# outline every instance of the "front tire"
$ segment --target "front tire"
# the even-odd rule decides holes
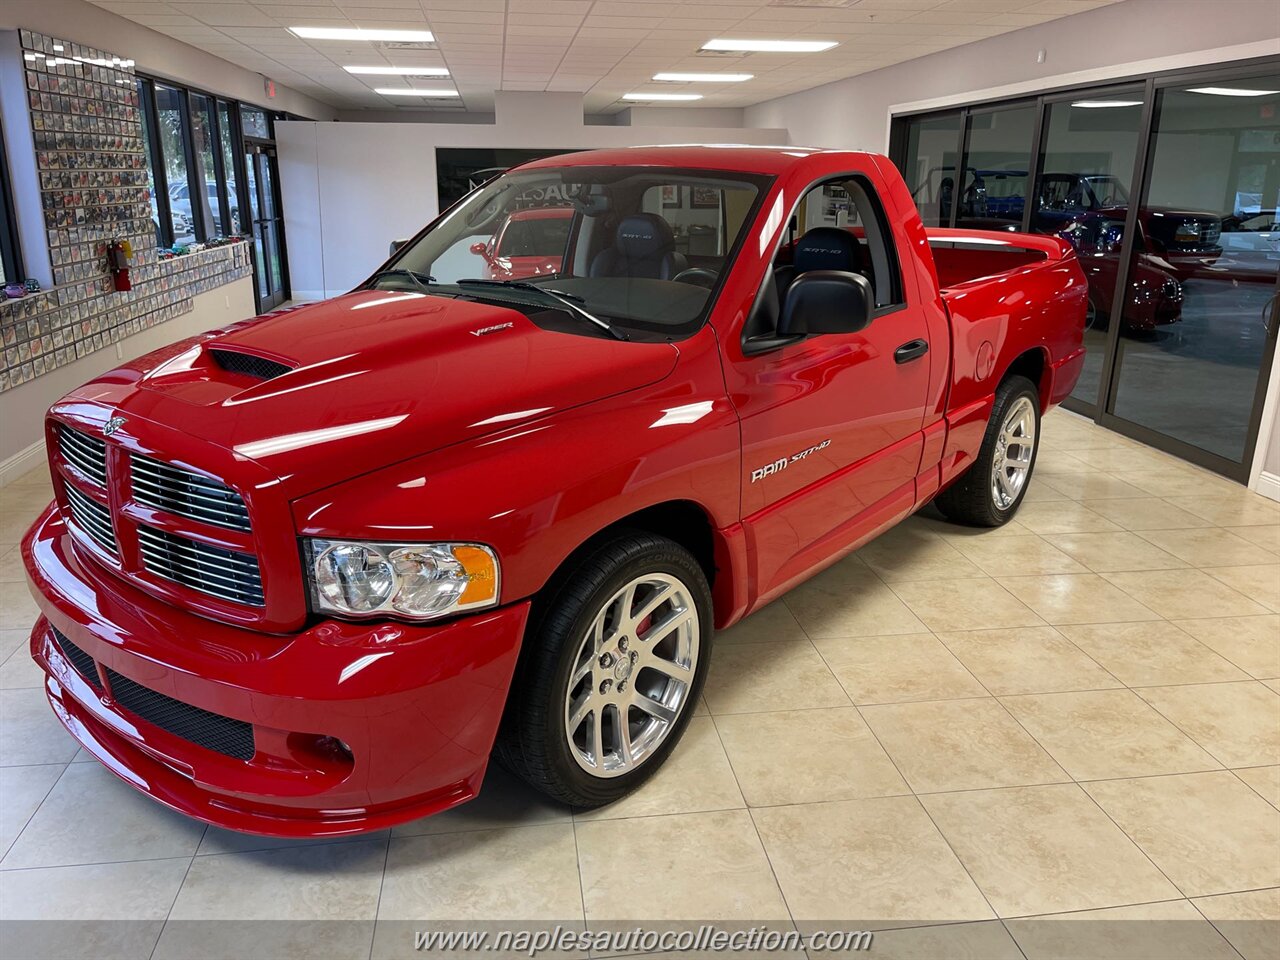
[[[641,531],[615,536],[592,549],[550,587],[545,602],[536,605],[494,753],[499,762],[543,793],[577,807],[596,807],[622,798],[654,774],[677,744],[693,712],[705,678],[712,637],[711,593],[700,565],[688,551],[671,540]]]
[[[1040,432],[1039,396],[1035,385],[1022,376],[1010,376],[997,389],[994,406],[978,457],[960,479],[938,495],[935,502],[943,514],[954,522],[970,526],[995,527],[1007,523],[1017,511],[1025,495],[1034,469]]]

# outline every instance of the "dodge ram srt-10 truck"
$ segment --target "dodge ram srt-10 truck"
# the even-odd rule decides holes
[[[30,639],[52,709],[84,748],[128,783],[170,807],[232,829],[287,837],[367,831],[450,808],[477,795],[491,756],[554,798],[585,807],[611,802],[645,782],[676,748],[706,679],[713,636],[932,501],[956,523],[997,527],[1017,512],[1034,470],[1041,414],[1070,393],[1082,366],[1087,284],[1070,245],[1060,238],[924,228],[901,177],[883,156],[799,148],[667,147],[586,152],[531,162],[494,179],[448,209],[351,293],[211,331],[123,365],[69,394],[47,413],[47,449],[56,498],[25,537],[21,554],[41,612]],[[489,278],[473,246],[537,197],[573,210],[560,271],[518,281]],[[718,231],[698,257],[675,252],[672,225],[691,202]]]

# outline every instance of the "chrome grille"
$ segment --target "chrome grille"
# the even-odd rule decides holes
[[[239,494],[219,481],[140,455],[134,455],[131,460],[132,470],[133,497],[136,502],[167,512],[199,521],[248,532],[250,526],[247,507]]]
[[[63,481],[72,518],[76,525],[99,546],[113,556],[118,556],[118,549],[109,511],[106,507],[93,500],[78,490],[71,483]]]
[[[60,424],[57,431],[59,452],[63,460],[71,464],[88,478],[101,486],[106,487],[106,443],[102,440]]]
[[[230,551],[139,524],[137,530],[143,567],[152,574],[218,598],[246,605],[261,606],[265,603],[259,565],[254,555]]]

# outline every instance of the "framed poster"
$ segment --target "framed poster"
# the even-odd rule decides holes
[[[694,209],[718,209],[720,202],[720,191],[713,187],[690,187],[690,207]]]
[[[671,209],[682,207],[680,188],[678,185],[665,185],[661,187],[661,201],[663,209]]]

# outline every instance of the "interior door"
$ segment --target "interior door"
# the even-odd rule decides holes
[[[725,362],[730,393],[741,416],[744,526],[755,547],[755,579],[761,603],[781,593],[823,561],[912,509],[922,446],[921,431],[929,385],[928,335],[923,311],[906,308],[899,269],[882,210],[864,178],[841,179],[844,188],[830,190],[830,181],[807,192],[794,213],[798,242],[810,231],[837,229],[853,233],[862,249],[861,270],[872,281],[878,305],[870,323],[860,332],[814,336],[754,355],[730,353]],[[789,244],[785,241],[778,260],[786,261]],[[796,277],[805,266],[796,257]]]

